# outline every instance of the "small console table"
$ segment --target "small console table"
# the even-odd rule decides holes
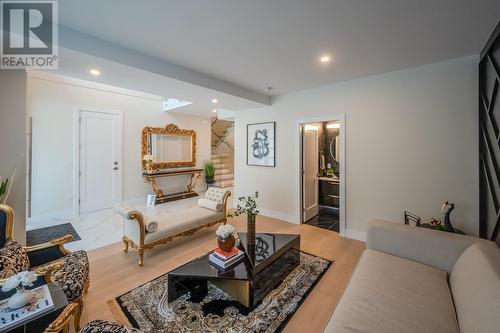
[[[198,194],[192,190],[201,176],[203,169],[184,169],[186,170],[168,171],[159,171],[155,173],[151,174],[147,173],[143,173],[143,177],[151,186],[156,195],[156,204],[161,203],[183,199],[198,196]],[[157,186],[156,180],[159,178],[177,176],[181,175],[189,175],[191,176],[188,184],[187,184],[184,192],[175,193],[171,194],[166,194]]]

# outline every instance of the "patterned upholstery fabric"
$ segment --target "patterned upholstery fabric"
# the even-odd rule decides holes
[[[120,324],[103,320],[95,320],[85,325],[79,333],[142,333],[139,330],[131,328],[126,327]]]
[[[227,191],[216,187],[210,187],[207,191],[205,195],[205,198],[216,202],[221,203],[223,202],[224,196]]]
[[[29,270],[30,264],[28,256],[25,250],[21,244],[15,241],[8,241],[4,247],[0,249],[0,279],[7,278],[20,272]]]
[[[77,251],[64,257],[64,268],[53,273],[53,279],[55,283],[61,286],[69,301],[72,301],[81,296],[85,288],[89,275],[89,264],[87,255],[85,251]]]

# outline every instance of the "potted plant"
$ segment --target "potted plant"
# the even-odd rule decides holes
[[[4,180],[2,179],[4,178],[0,177],[0,204],[5,204],[10,193],[13,183],[15,175],[17,171],[17,166],[12,172],[10,177]]]
[[[236,230],[233,225],[225,224],[220,226],[219,226],[216,232],[216,234],[218,237],[218,244],[220,249],[225,252],[230,252],[233,248],[235,244],[236,236]]]
[[[33,283],[37,278],[36,274],[30,271],[24,271],[12,276],[6,280],[3,284],[1,288],[3,292],[7,292],[16,289],[16,293],[10,297],[7,303],[10,309],[17,309],[23,307],[31,301],[33,294],[32,290],[25,290],[25,287],[29,287],[33,286]]]
[[[257,190],[254,195],[250,196],[242,196],[237,199],[237,207],[233,211],[228,214],[229,217],[234,217],[239,216],[245,214],[247,215],[247,229],[248,239],[250,242],[255,241],[255,233],[256,229],[255,227],[256,217],[259,212],[257,209],[257,200],[259,194]]]
[[[206,161],[204,164],[204,170],[205,178],[207,185],[208,186],[212,185],[215,181],[214,182],[215,170],[215,166],[213,162],[211,161]]]
[[[0,176],[0,203],[5,203],[7,196],[9,179],[7,179],[4,181]]]

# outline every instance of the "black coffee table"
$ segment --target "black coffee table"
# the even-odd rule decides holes
[[[190,293],[190,301],[199,302],[208,294],[208,281],[223,290],[247,308],[254,307],[292,271],[300,264],[300,235],[288,234],[257,233],[255,239],[255,245],[248,244],[247,233],[238,233],[240,240],[239,248],[246,253],[244,260],[225,270],[213,266],[209,261],[209,256],[213,251],[189,262],[168,273],[168,302],[171,302],[188,292]]]

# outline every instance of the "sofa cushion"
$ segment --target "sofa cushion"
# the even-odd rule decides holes
[[[20,272],[29,270],[30,266],[30,262],[27,254],[24,248],[21,244],[16,241],[11,240],[6,243],[4,247],[0,248],[0,279],[7,278]]]
[[[216,202],[219,203],[223,203],[225,194],[229,191],[219,188],[215,187],[211,187],[206,191],[205,195],[205,199],[211,200]]]
[[[208,199],[204,198],[200,198],[197,203],[198,203],[198,206],[209,209],[215,211],[221,211],[223,207],[222,203]]]
[[[191,208],[177,212],[164,215],[158,219],[158,229],[153,233],[147,233],[145,236],[146,243],[171,235],[191,229],[194,227],[217,221],[224,218],[224,212],[217,212],[197,206]]]
[[[496,245],[490,246],[486,244],[477,244],[469,247],[459,258],[450,276],[450,286],[454,301],[461,333],[462,332],[500,332],[500,250]]]
[[[426,265],[373,250],[367,249],[363,254],[344,294],[324,332],[459,332],[450,292],[448,285],[446,272],[437,269]]]

